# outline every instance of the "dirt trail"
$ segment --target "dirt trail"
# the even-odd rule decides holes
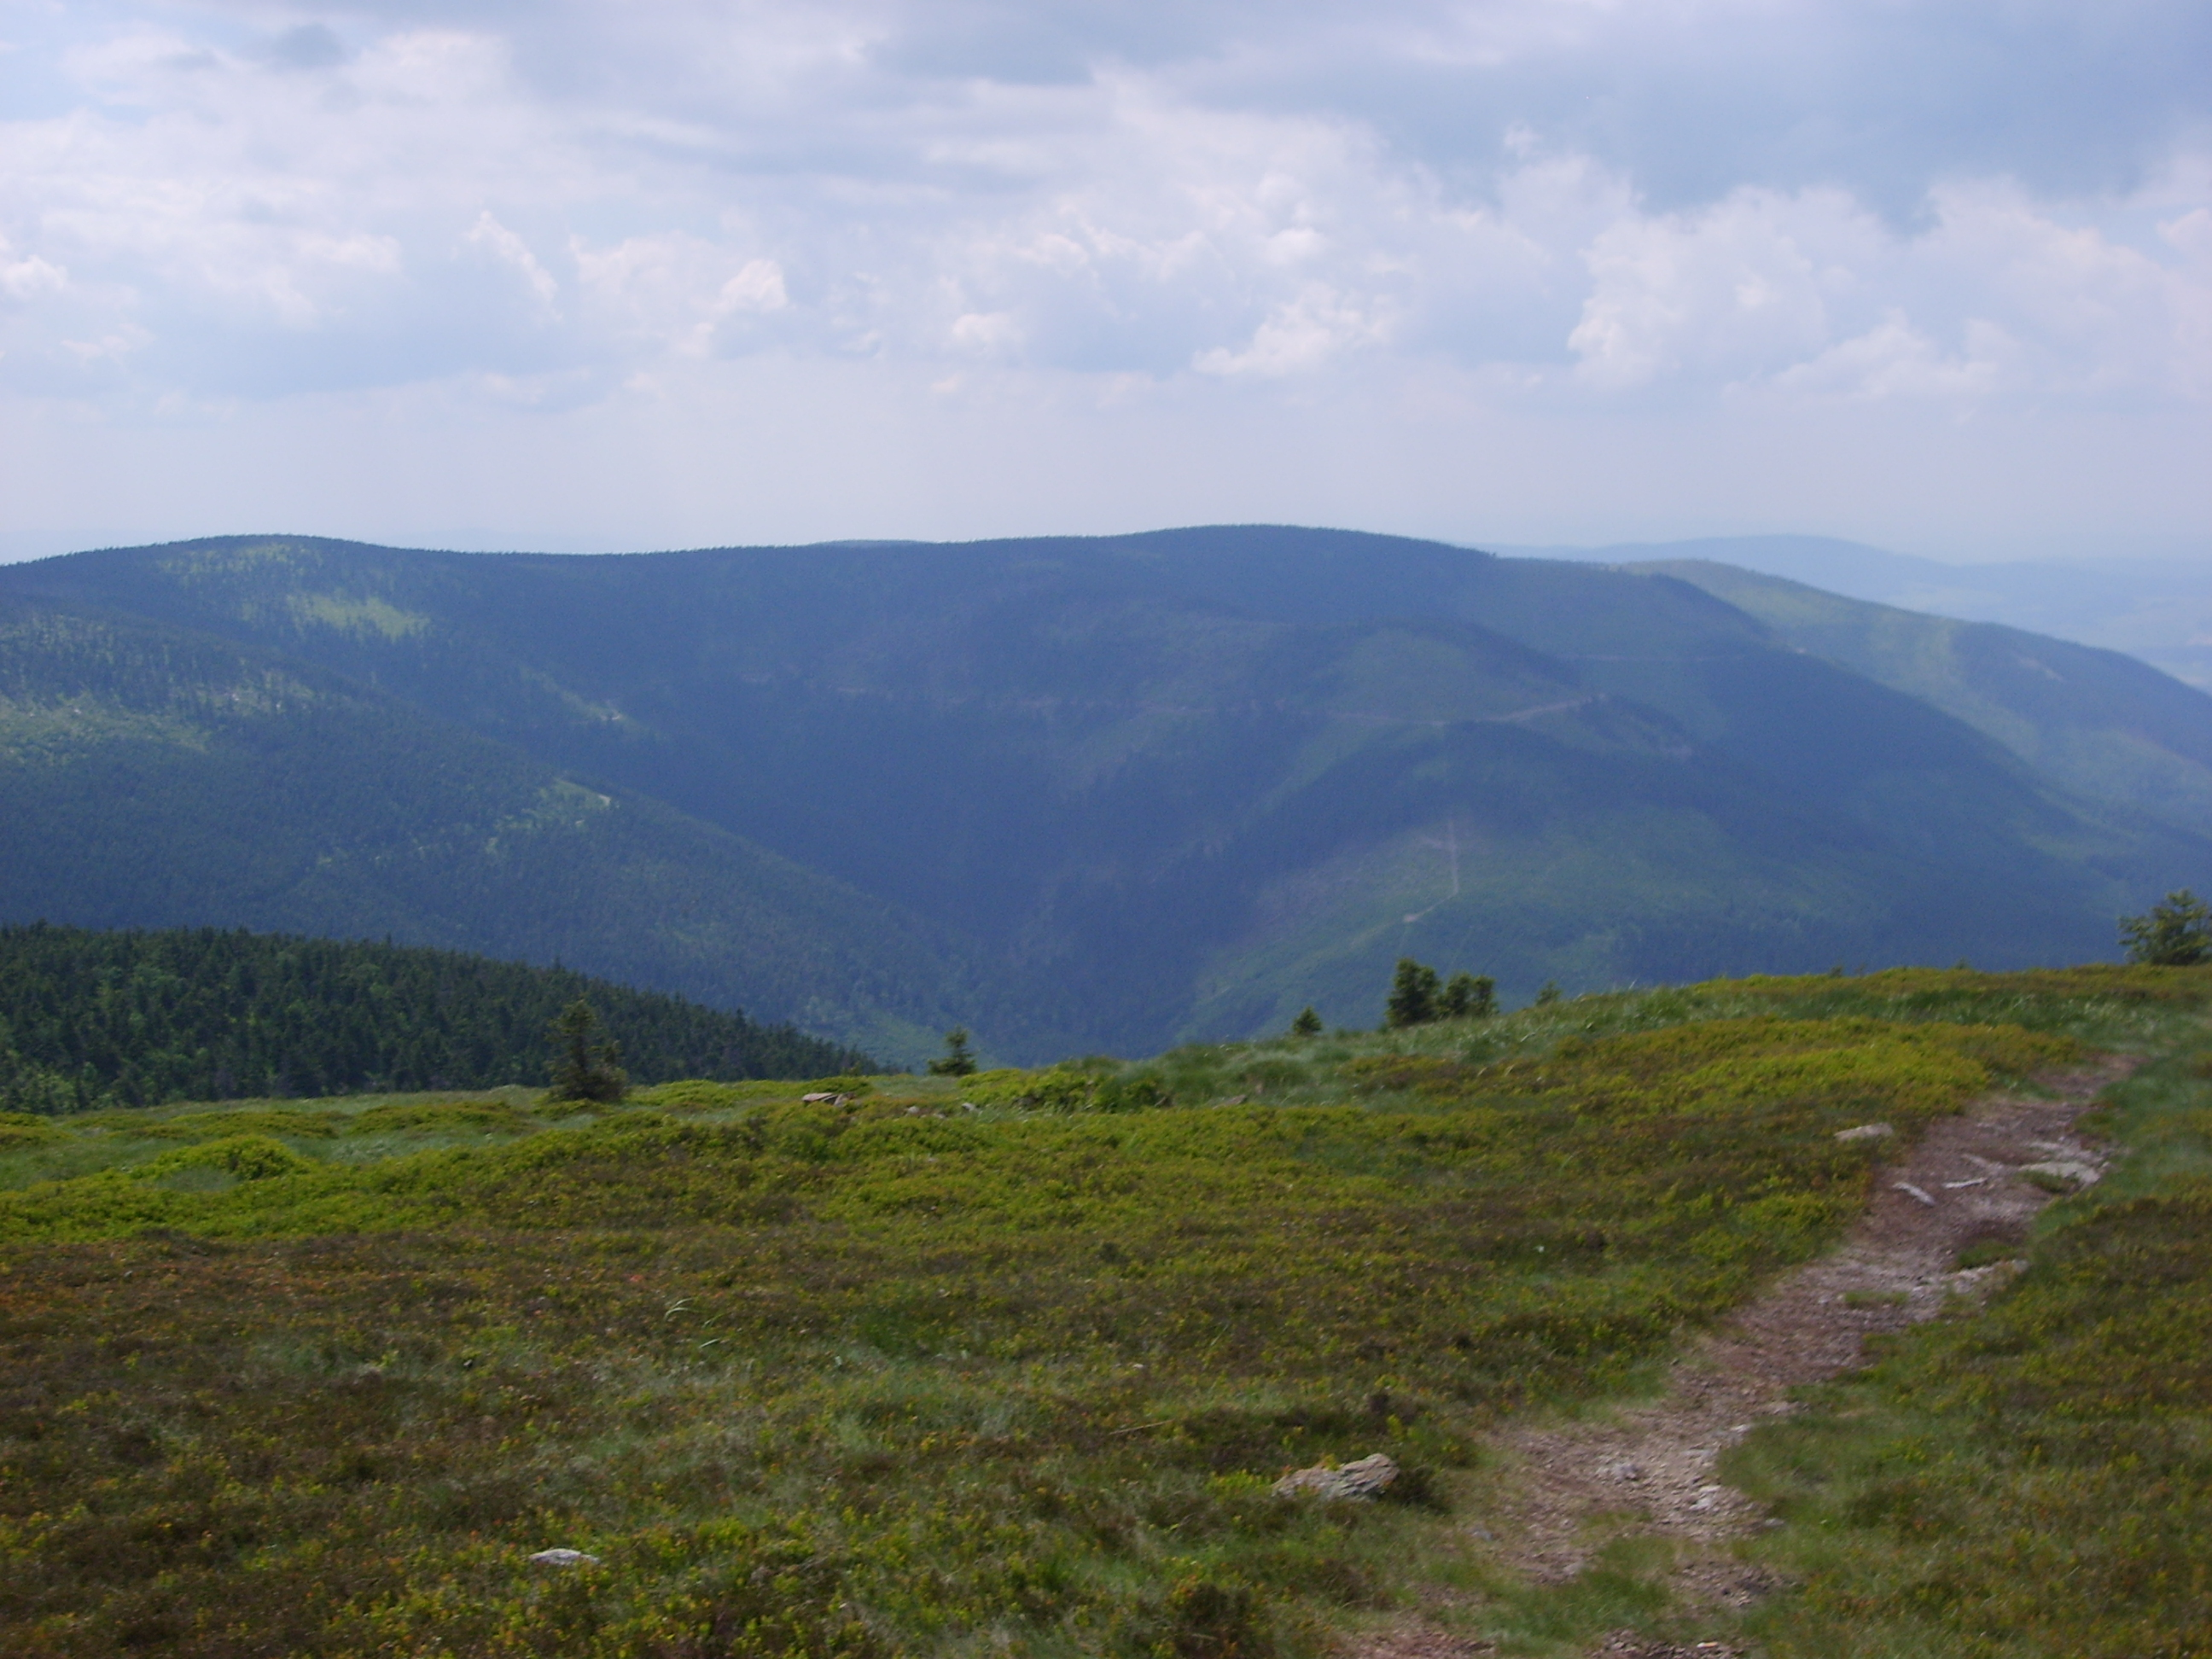
[[[1607,1540],[1626,1534],[1666,1536],[1692,1546],[1675,1587],[1692,1605],[1745,1605],[1771,1589],[1758,1573],[1729,1559],[1723,1543],[1765,1520],[1759,1507],[1716,1478],[1716,1459],[1759,1420],[1790,1412],[1789,1391],[1857,1367],[1864,1338],[1934,1317],[1954,1296],[1980,1296],[2015,1269],[2008,1261],[1961,1273],[1953,1267],[1961,1250],[1985,1241],[2017,1241],[2056,1188],[2096,1180],[2105,1167],[2102,1154],[2072,1134],[2072,1123],[2099,1091],[2131,1068],[2118,1060],[2038,1079],[2057,1097],[1994,1096],[1930,1127],[1911,1152],[1880,1172],[1870,1207],[1838,1249],[1784,1276],[1679,1359],[1659,1400],[1598,1419],[1510,1430],[1500,1442],[1508,1466],[1509,1496],[1492,1513],[1495,1559],[1542,1583],[1573,1577]],[[1356,1650],[1356,1659],[1461,1659],[1490,1649],[1423,1625],[1374,1636]],[[1627,1659],[1727,1655],[1728,1648],[1644,1643],[1623,1632],[1596,1652]]]

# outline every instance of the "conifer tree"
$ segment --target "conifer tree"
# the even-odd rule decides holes
[[[1439,983],[1437,971],[1407,957],[1398,961],[1386,1010],[1385,1029],[1402,1029],[1428,1023],[1437,1018]]]
[[[628,1076],[619,1065],[620,1048],[613,1041],[601,1037],[599,1020],[587,1000],[580,997],[563,1012],[551,1029],[556,1042],[550,1098],[559,1101],[589,1101],[611,1103],[621,1100],[628,1090]]]
[[[1292,1021],[1290,1029],[1291,1035],[1297,1037],[1306,1037],[1319,1035],[1324,1028],[1322,1020],[1312,1006],[1309,1004]]]
[[[963,1026],[957,1026],[945,1034],[946,1053],[940,1058],[928,1062],[929,1074],[959,1078],[973,1074],[978,1067],[969,1044],[970,1032]]]

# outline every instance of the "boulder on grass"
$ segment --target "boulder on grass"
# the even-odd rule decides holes
[[[1322,1498],[1369,1500],[1377,1497],[1396,1480],[1400,1468],[1388,1455],[1378,1453],[1336,1468],[1316,1466],[1292,1473],[1279,1480],[1272,1490],[1279,1496],[1310,1495]]]

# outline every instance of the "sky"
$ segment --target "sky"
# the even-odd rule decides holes
[[[1291,521],[1523,545],[1783,532],[1839,536],[1943,559],[2212,554],[2212,9],[2201,0],[402,0],[339,8],[227,0],[0,0],[0,559],[222,532],[293,532],[433,546],[592,550],[832,539],[1109,532],[1206,521]]]

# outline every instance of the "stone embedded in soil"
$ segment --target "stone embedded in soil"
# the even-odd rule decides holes
[[[544,1565],[566,1566],[599,1564],[599,1557],[567,1547],[554,1547],[533,1553],[528,1559],[531,1562]]]
[[[1334,1468],[1319,1465],[1292,1473],[1279,1480],[1272,1489],[1276,1495],[1288,1497],[1309,1494],[1316,1497],[1370,1499],[1378,1496],[1394,1482],[1399,1473],[1398,1466],[1388,1455],[1378,1453]]]
[[[1680,1644],[1657,1638],[1642,1637],[1631,1630],[1615,1631],[1597,1652],[1604,1659],[1738,1659],[1743,1650],[1725,1644],[1710,1641]]]
[[[1881,1139],[1892,1136],[1896,1133],[1891,1126],[1886,1123],[1869,1123],[1836,1132],[1834,1139],[1845,1144]]]

